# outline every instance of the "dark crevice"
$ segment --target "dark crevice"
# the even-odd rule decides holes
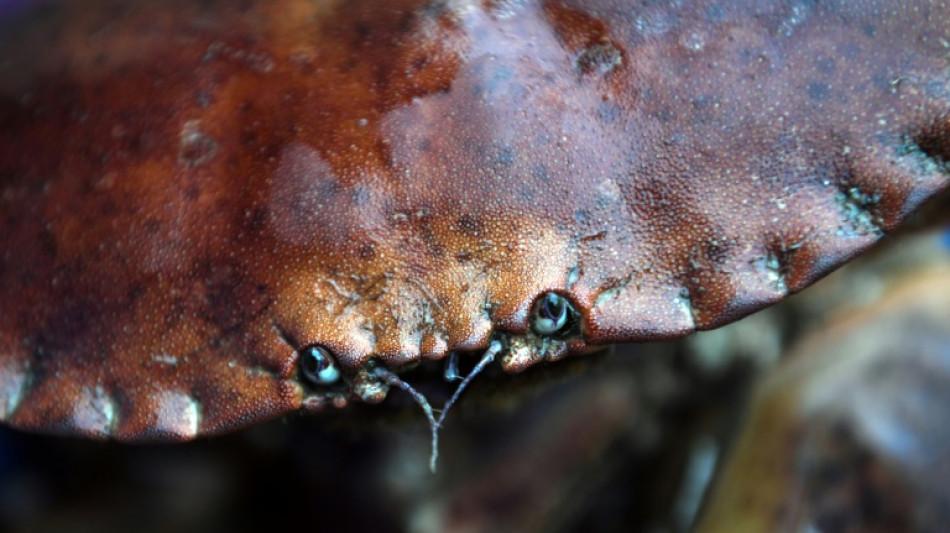
[[[789,256],[789,252],[775,247],[769,249],[764,261],[764,266],[770,275],[774,284],[775,289],[784,293],[788,293],[787,280],[790,269]]]
[[[775,284],[775,288],[786,293],[790,292],[789,281],[793,276],[793,266],[796,261],[796,255],[812,237],[812,230],[805,228],[786,233],[782,232],[767,240],[765,246],[766,253],[763,259],[763,266],[771,275]]]
[[[931,174],[935,173],[950,174],[950,117],[942,117],[929,127],[925,128],[914,134],[906,136],[903,143],[899,146],[898,154],[914,161],[916,169],[921,174]]]
[[[681,280],[682,285],[679,291],[678,297],[680,302],[688,312],[690,316],[691,325],[692,329],[699,329],[699,317],[697,317],[697,310],[694,305],[693,294],[701,292],[701,287],[698,279],[694,280],[686,279],[688,280]]]

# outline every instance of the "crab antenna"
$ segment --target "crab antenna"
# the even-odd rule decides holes
[[[436,423],[437,427],[440,427],[452,405],[457,401],[463,391],[474,378],[502,351],[502,345],[500,341],[494,339],[490,344],[483,357],[457,388],[452,396],[442,409],[439,417]]]
[[[456,402],[463,391],[468,385],[503,349],[500,341],[496,340],[491,342],[483,357],[457,388],[452,396],[442,409],[438,419],[435,418],[433,410],[426,397],[417,391],[410,385],[401,379],[393,372],[383,367],[374,368],[374,373],[388,384],[399,388],[408,393],[423,410],[429,422],[431,435],[431,442],[432,446],[429,465],[432,473],[436,473],[437,469],[438,449],[438,432],[451,406]]]
[[[431,406],[426,398],[407,383],[399,378],[396,374],[385,368],[381,367],[377,367],[373,372],[391,386],[397,387],[408,393],[423,410],[429,422],[431,435],[431,442],[430,469],[432,473],[436,473],[436,466],[438,455],[438,432],[439,424],[436,420]]]

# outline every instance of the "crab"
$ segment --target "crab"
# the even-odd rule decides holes
[[[382,402],[393,386],[407,392],[424,408],[434,437],[446,417],[399,375],[419,362],[445,360],[447,381],[460,380],[449,406],[487,364],[515,373],[613,343],[670,339],[729,323],[804,288],[881,238],[950,181],[950,7],[932,2],[689,1],[668,5],[589,0],[316,1],[65,0],[6,5],[0,34],[0,420],[19,429],[128,441],[178,441],[227,432],[286,413]]]

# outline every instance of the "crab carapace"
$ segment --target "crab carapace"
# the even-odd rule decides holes
[[[662,3],[601,0],[208,0],[62,0],[4,3],[0,14],[0,419],[25,429],[125,440],[179,440],[219,433],[293,410],[381,401],[406,365],[459,353],[513,372],[603,344],[667,339],[725,324],[807,286],[896,227],[907,214],[948,183],[950,140],[950,6],[943,2],[751,0]]]

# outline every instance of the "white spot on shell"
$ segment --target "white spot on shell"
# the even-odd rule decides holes
[[[520,372],[536,363],[540,360],[536,347],[528,340],[522,337],[512,338],[507,351],[501,356],[500,363],[503,369],[507,372]]]
[[[7,361],[0,370],[0,419],[5,420],[9,419],[16,411],[22,401],[26,387],[27,379],[27,371],[15,362]]]
[[[152,361],[161,364],[171,366],[177,366],[179,362],[178,357],[168,355],[164,354],[152,354],[151,357]]]
[[[494,17],[500,20],[506,20],[511,19],[518,15],[525,7],[528,3],[527,0],[496,0],[493,6],[492,13]]]
[[[247,50],[232,46],[222,42],[214,42],[209,46],[202,59],[203,62],[208,62],[216,60],[226,60],[240,64],[253,71],[260,73],[266,73],[271,71],[274,66],[274,62],[268,54],[251,50]]]
[[[359,397],[364,402],[372,404],[379,403],[384,400],[388,393],[389,389],[389,385],[384,382],[380,381],[360,380],[354,384],[353,390],[355,395]]]
[[[168,391],[159,393],[155,399],[156,417],[155,430],[185,438],[194,438],[198,432],[200,415],[198,402],[190,396],[180,391]]]
[[[666,33],[671,29],[672,25],[669,17],[659,13],[651,13],[644,16],[638,17],[634,23],[634,27],[638,33],[644,36],[651,37],[660,36]]]
[[[604,179],[597,185],[596,192],[596,201],[601,202],[618,203],[624,201],[623,193],[616,181],[612,179]]]
[[[180,134],[178,162],[182,165],[189,168],[195,168],[203,165],[209,162],[217,153],[218,149],[218,145],[216,141],[202,130],[200,121],[196,120],[185,121]]]
[[[787,293],[788,291],[785,280],[785,277],[782,271],[782,265],[779,256],[774,253],[768,253],[764,260],[764,269],[767,280],[777,290],[783,293]]]
[[[792,35],[796,27],[804,23],[808,15],[808,8],[804,0],[796,2],[791,6],[791,11],[785,19],[780,24],[779,32],[783,35],[787,37]]]
[[[691,51],[698,52],[704,48],[706,43],[706,36],[701,33],[693,32],[681,37],[680,41],[682,46]]]
[[[684,290],[682,295],[674,298],[674,304],[676,309],[686,320],[689,325],[689,329],[695,329],[695,318],[693,309],[688,292]]]
[[[107,395],[101,385],[93,388],[83,388],[80,392],[79,396],[74,402],[71,423],[78,431],[92,435],[105,437],[111,434],[114,427],[116,410],[114,400]]]
[[[567,281],[566,285],[569,290],[579,280],[580,274],[580,270],[579,266],[575,265],[569,269],[567,276]]]

